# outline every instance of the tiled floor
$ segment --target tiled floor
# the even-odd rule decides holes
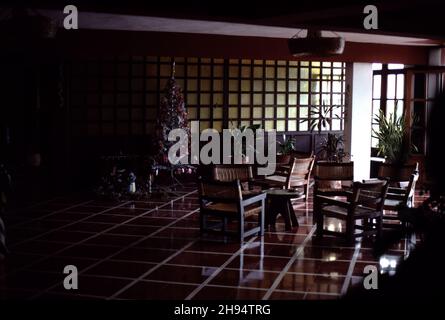
[[[345,246],[339,239],[327,237],[320,242],[313,238],[314,228],[312,222],[312,200],[295,206],[300,226],[289,232],[284,232],[284,225],[279,217],[275,232],[267,232],[262,239],[254,235],[242,244],[235,241],[226,242],[215,236],[199,237],[197,191],[191,186],[182,189],[177,196],[148,202],[134,201],[115,203],[106,201],[79,199],[73,197],[57,198],[5,216],[10,254],[6,259],[0,260],[0,298],[51,299],[289,299],[336,299],[346,292],[352,285],[361,283],[364,266],[371,264],[381,269],[381,261],[390,268],[409,253],[408,246],[409,240],[402,240],[382,257],[374,257],[371,248],[373,243],[369,240],[358,241],[355,247]],[[78,290],[67,290],[63,288],[64,270],[65,265],[75,265],[79,271]]]

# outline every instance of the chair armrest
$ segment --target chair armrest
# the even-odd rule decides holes
[[[254,203],[261,201],[266,199],[267,194],[262,192],[261,193],[254,195],[242,200],[242,204],[243,206],[247,206]]]
[[[350,202],[346,201],[343,201],[335,199],[325,196],[317,195],[315,198],[315,200],[319,201],[324,204],[335,205],[346,208],[350,205]]]
[[[364,183],[368,183],[380,181],[378,178],[371,178],[369,179],[363,179],[362,182]]]
[[[390,187],[388,189],[388,193],[395,194],[405,194],[409,191],[408,190],[404,188]]]
[[[406,198],[406,194],[389,193],[387,193],[386,197],[387,199],[398,200],[404,200]]]

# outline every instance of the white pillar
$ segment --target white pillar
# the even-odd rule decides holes
[[[354,181],[360,181],[363,179],[369,179],[370,173],[371,149],[371,131],[372,109],[372,80],[373,72],[371,63],[348,63],[346,67],[346,106],[344,135],[346,151],[351,155],[351,160],[354,161]]]
[[[443,56],[443,49],[441,48],[432,48],[429,50],[428,65],[431,66],[442,66],[444,65]]]

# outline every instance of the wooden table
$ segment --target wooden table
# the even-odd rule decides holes
[[[267,195],[268,203],[266,214],[266,218],[267,224],[274,227],[276,222],[276,218],[279,213],[283,216],[285,223],[285,227],[286,231],[291,231],[291,222],[293,227],[299,226],[298,221],[292,206],[291,199],[296,200],[303,199],[305,198],[303,190],[285,189],[270,189],[265,191]]]

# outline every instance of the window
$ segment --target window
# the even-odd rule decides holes
[[[222,59],[190,57],[160,57],[152,56],[134,57],[113,57],[67,63],[67,69],[70,74],[70,101],[72,116],[72,127],[74,135],[133,135],[150,134],[154,132],[160,100],[164,94],[163,89],[172,72],[172,62],[175,61],[175,77],[183,93],[189,120],[200,120],[200,129],[213,128],[219,130],[233,126],[259,124],[267,130],[274,129],[282,133],[304,131],[310,131],[311,109],[324,105],[339,105],[331,113],[332,120],[326,130],[343,131],[343,120],[345,77],[345,63],[339,62],[297,61],[244,59]]]
[[[246,60],[230,59],[229,64],[228,122],[237,125],[261,124],[266,130],[275,129],[279,132],[309,131],[310,110],[313,106],[330,105],[339,105],[338,111],[334,109],[331,115],[332,120],[327,130],[343,130],[344,86],[344,63],[338,62],[295,61],[269,60]]]
[[[377,123],[374,120],[382,109],[386,116],[395,115],[398,117],[402,117],[404,110],[404,87],[405,77],[403,64],[383,64],[373,63],[373,86],[372,109],[372,128],[377,131],[379,130]],[[377,139],[373,138],[371,140],[371,147],[376,148],[378,143]]]

